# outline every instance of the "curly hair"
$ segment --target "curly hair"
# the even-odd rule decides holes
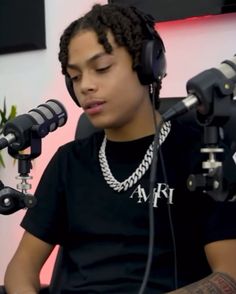
[[[150,30],[147,29],[147,25],[144,25],[144,20],[134,7],[128,7],[111,4],[99,5],[101,4],[95,4],[89,12],[82,17],[72,22],[64,31],[60,39],[59,61],[61,62],[61,66],[62,74],[67,75],[68,53],[68,46],[71,40],[79,31],[88,29],[89,30],[93,30],[96,34],[99,42],[104,48],[105,52],[111,53],[113,49],[107,38],[108,31],[111,31],[117,44],[125,47],[131,56],[132,60],[132,66],[134,70],[140,63],[142,46],[144,40],[150,39]],[[161,81],[158,82],[156,92],[158,98],[161,87]],[[150,27],[154,28],[154,21],[150,18],[144,19],[149,22]]]

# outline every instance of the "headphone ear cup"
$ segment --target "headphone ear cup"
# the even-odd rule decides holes
[[[166,76],[166,60],[165,56],[164,49],[160,43],[159,40],[155,39],[153,40],[148,40],[144,41],[141,54],[141,63],[137,68],[137,72],[140,82],[144,85],[148,85],[156,81],[159,81]]]
[[[65,75],[65,79],[66,87],[71,97],[76,104],[77,106],[81,107],[75,94],[72,81],[70,77],[67,75]]]

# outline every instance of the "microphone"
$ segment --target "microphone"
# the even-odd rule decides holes
[[[26,114],[20,115],[5,124],[3,131],[4,136],[0,138],[0,150],[8,146],[17,151],[21,151],[30,146],[32,136],[38,138],[42,138],[46,136],[49,132],[53,132],[59,127],[63,126],[67,120],[67,112],[63,105],[59,101],[51,99],[40,105],[36,108],[31,110]]]
[[[162,116],[163,122],[180,115],[183,114],[195,106],[197,106],[198,111],[203,114],[208,113],[210,106],[208,100],[212,98],[212,92],[213,88],[217,85],[224,94],[232,94],[236,95],[236,54],[232,59],[223,61],[218,68],[214,68],[204,71],[193,78],[187,82],[187,91],[189,95],[181,101],[177,103],[163,114]],[[203,96],[206,94],[207,98]]]

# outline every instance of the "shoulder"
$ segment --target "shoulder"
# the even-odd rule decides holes
[[[61,158],[66,158],[71,157],[82,158],[90,156],[97,154],[98,151],[102,142],[104,136],[104,132],[100,131],[93,134],[85,138],[81,139],[77,139],[69,142],[59,147],[56,153],[56,156],[58,156]]]

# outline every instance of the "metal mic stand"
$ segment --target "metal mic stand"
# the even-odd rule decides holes
[[[208,171],[201,174],[193,174],[188,177],[187,186],[190,191],[200,190],[205,192],[215,200],[218,201],[225,201],[228,195],[227,184],[223,178],[222,153],[224,153],[224,149],[219,144],[220,139],[223,139],[224,135],[222,126],[230,119],[230,110],[234,103],[233,98],[234,84],[222,74],[213,69],[202,73],[202,74],[195,77],[187,82],[187,87],[190,93],[194,94],[200,98],[201,104],[197,110],[197,121],[199,125],[203,126],[204,134],[204,147],[200,150],[203,155],[208,155],[207,160],[202,162],[202,168]],[[219,161],[217,158],[218,155],[222,157]]]
[[[15,178],[21,181],[17,186],[18,191],[10,187],[4,186],[0,180],[0,214],[6,215],[11,214],[21,209],[26,208],[31,208],[36,205],[36,200],[34,196],[26,192],[31,189],[31,184],[27,181],[33,178],[29,174],[32,167],[31,160],[37,157],[41,154],[41,138],[38,136],[36,131],[32,130],[31,138],[31,142],[30,153],[26,154],[22,154],[16,148],[8,147],[8,153],[13,157],[18,160],[18,171],[19,175]]]
[[[224,152],[224,149],[219,147],[218,143],[219,133],[220,129],[215,126],[206,126],[204,129],[204,141],[205,147],[200,150],[201,153],[208,155],[207,160],[202,162],[202,168],[208,171],[206,173],[198,174],[193,174],[188,177],[187,184],[188,190],[193,191],[200,190],[207,193],[210,196],[216,201],[225,201],[227,197],[227,189],[226,184],[223,180],[223,169],[222,162],[217,159],[217,155]]]

